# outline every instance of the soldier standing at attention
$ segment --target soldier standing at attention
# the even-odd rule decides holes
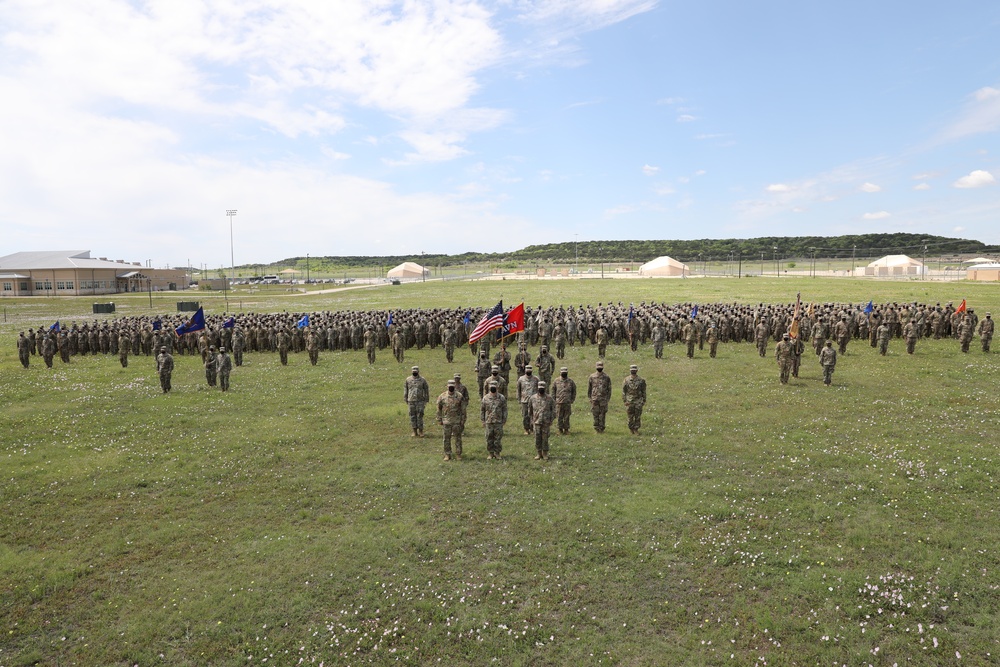
[[[501,459],[503,428],[508,416],[507,403],[506,398],[498,392],[497,383],[488,380],[489,390],[481,402],[481,420],[485,429],[486,443],[488,454],[488,459]]]
[[[529,400],[529,415],[532,422],[535,436],[536,455],[534,460],[548,460],[550,426],[555,418],[556,407],[554,399],[546,393],[546,383],[539,381],[536,394]]]
[[[286,330],[282,329],[277,333],[277,347],[280,357],[280,361],[283,366],[287,366],[290,341],[290,337]]]
[[[596,365],[596,370],[588,378],[588,384],[587,397],[591,404],[594,428],[597,433],[603,433],[605,429],[605,420],[611,395],[611,380],[604,372],[604,363],[599,361]]]
[[[226,353],[226,348],[220,346],[219,353],[216,358],[216,370],[221,391],[225,392],[229,390],[230,382],[230,376],[233,365],[232,359]]]
[[[982,349],[983,353],[989,353],[994,330],[994,322],[991,318],[991,313],[986,313],[984,319],[979,322],[978,333],[981,339]]]
[[[171,382],[172,372],[174,368],[174,362],[173,358],[167,351],[166,346],[161,346],[159,355],[156,358],[156,366],[160,381],[161,387],[164,393],[169,393],[171,390]]]
[[[766,358],[768,337],[768,328],[764,321],[760,321],[755,328],[754,333],[756,346],[760,357]]]
[[[120,363],[123,368],[127,368],[128,364],[128,356],[131,349],[132,342],[128,330],[123,330],[119,336],[119,342],[118,351]]]
[[[377,335],[372,326],[368,326],[364,333],[363,339],[368,361],[370,365],[375,364]]]
[[[539,356],[537,358],[534,366],[539,378],[539,382],[544,382],[551,387],[551,380],[555,369],[556,363],[555,359],[549,352],[548,345],[542,345]]]
[[[52,368],[54,358],[56,351],[56,345],[53,332],[46,332],[42,344],[42,355],[45,363],[48,368]]]
[[[494,354],[493,361],[493,367],[499,369],[499,374],[504,380],[504,385],[499,388],[500,392],[506,396],[505,387],[509,382],[509,378],[511,367],[511,355],[508,351],[505,344]]]
[[[29,368],[30,356],[32,354],[33,346],[22,330],[19,336],[17,343],[18,356],[20,362],[25,369]]]
[[[832,340],[827,340],[823,349],[820,354],[820,361],[823,372],[823,381],[826,386],[830,386],[832,382],[832,377],[837,361],[837,350],[833,348],[833,344]]]
[[[641,417],[643,408],[646,401],[646,381],[638,375],[638,366],[633,364],[630,368],[630,375],[624,379],[622,389],[623,401],[626,409],[629,429],[632,434],[638,434],[641,424]]]
[[[443,426],[444,461],[452,460],[452,437],[455,437],[455,458],[461,461],[462,449],[462,441],[461,426],[465,418],[465,402],[463,397],[456,389],[456,384],[454,380],[449,380],[447,384],[447,390],[438,396],[437,403],[437,423]]]
[[[474,369],[477,375],[477,386],[480,399],[483,397],[485,389],[484,384],[486,380],[490,375],[492,371],[492,365],[488,359],[487,352],[484,350],[479,352],[479,357]]]
[[[967,312],[962,318],[958,326],[958,338],[961,344],[961,351],[968,354],[973,336],[974,326],[972,317]]]
[[[717,355],[717,351],[719,340],[719,336],[718,329],[714,321],[709,324],[709,326],[706,334],[709,345],[711,358],[715,358]]]
[[[886,356],[890,337],[890,329],[887,323],[883,319],[882,322],[878,327],[876,331],[876,337],[880,356]]]
[[[918,330],[912,318],[903,328],[903,337],[905,341],[907,353],[913,355],[918,336]]]
[[[506,397],[507,395],[507,389],[508,383],[507,381],[500,372],[500,367],[496,365],[493,365],[491,375],[486,380],[486,384],[493,382],[497,383],[497,389],[498,393]]]
[[[563,366],[560,370],[560,377],[555,381],[553,391],[554,396],[557,409],[557,420],[559,433],[566,436],[570,430],[570,418],[572,410],[572,405],[575,401],[576,395],[576,386],[574,381],[568,377],[568,368]]]
[[[785,333],[775,347],[775,356],[779,367],[780,381],[783,385],[788,383],[792,365],[792,343],[788,334]]]
[[[596,331],[596,343],[598,346],[598,356],[603,359],[605,356],[608,343],[608,334],[603,322],[601,322]]]
[[[522,412],[522,422],[524,429],[525,435],[529,435],[532,431],[532,423],[529,410],[529,402],[531,398],[537,391],[539,380],[533,376],[533,367],[530,365],[526,365],[524,374],[517,381],[517,396]]]
[[[404,384],[404,400],[408,404],[410,423],[412,431],[412,437],[424,437],[424,426],[423,422],[425,406],[429,399],[429,386],[426,380],[419,375],[419,366],[413,366],[411,370],[411,377],[407,378]]]
[[[204,358],[205,375],[208,386],[213,387],[217,385],[216,349],[214,345],[209,347],[207,354]]]
[[[529,351],[528,353],[526,343],[522,342],[519,345],[519,350],[514,359],[514,366],[518,378],[524,375],[526,366],[531,364],[531,359]]]
[[[698,342],[699,338],[699,328],[695,320],[692,318],[684,325],[683,333],[687,348],[687,354],[688,358],[693,358],[695,346]]]
[[[454,357],[454,352],[457,342],[457,335],[453,328],[447,327],[443,333],[443,341],[447,362],[452,364]]]
[[[661,359],[663,354],[663,347],[666,334],[665,330],[660,320],[658,318],[653,327],[651,337],[654,348],[654,355],[656,359]]]

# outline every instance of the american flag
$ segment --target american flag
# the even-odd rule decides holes
[[[477,342],[492,330],[503,326],[504,322],[504,314],[502,300],[484,316],[469,335],[469,345],[473,344]]]

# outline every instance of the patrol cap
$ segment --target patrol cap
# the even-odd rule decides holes
[[[634,364],[633,364],[631,365],[630,366],[630,371],[636,371],[638,370],[638,366]]]
[[[548,347],[547,345],[543,345],[542,347],[541,345],[541,350],[544,351],[548,351]]]
[[[560,373],[568,373],[568,367],[561,367],[560,369]]]
[[[596,364],[596,368],[598,369],[602,369],[604,368],[604,364],[602,361],[598,361]]]
[[[456,384],[455,380],[448,380],[447,385],[451,387],[454,387]]]
[[[413,366],[411,369],[411,371],[419,371],[419,367],[417,366]]]
[[[164,346],[163,345],[160,349],[161,352],[166,352],[167,348]]]
[[[460,380],[461,378],[461,373],[456,373],[455,372],[454,377],[456,380]]]
[[[497,387],[499,386],[498,382],[494,381],[490,381],[489,383],[488,381],[488,387]]]
[[[499,366],[494,364],[491,369],[492,372],[497,373],[500,371]]]
[[[546,387],[546,383],[543,381],[539,381],[538,386],[539,389],[542,389]]]
[[[533,366],[529,364],[530,365],[526,365],[525,368],[526,371],[531,370],[533,370]]]

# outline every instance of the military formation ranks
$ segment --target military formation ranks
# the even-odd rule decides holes
[[[891,341],[902,338],[907,354],[915,354],[922,338],[953,339],[964,354],[978,335],[983,353],[990,353],[995,326],[990,312],[980,319],[974,309],[948,304],[895,303],[869,304],[823,303],[796,308],[796,304],[643,304],[611,304],[526,308],[525,331],[502,341],[490,335],[470,348],[488,459],[500,459],[509,399],[520,405],[524,435],[534,436],[537,460],[548,460],[550,427],[555,421],[559,435],[568,435],[577,388],[565,365],[555,377],[556,362],[575,346],[597,346],[598,363],[585,382],[595,433],[604,433],[612,391],[603,361],[609,345],[628,345],[637,354],[651,346],[653,359],[662,359],[665,345],[681,344],[688,358],[700,357],[708,343],[709,358],[716,358],[721,345],[749,343],[765,358],[772,340],[781,385],[798,376],[803,355],[810,347],[818,358],[825,386],[831,386],[838,359],[847,354],[851,341],[867,341],[882,356],[889,356]],[[80,355],[116,355],[124,369],[132,356],[153,357],[162,392],[171,393],[175,356],[200,356],[207,386],[229,391],[232,368],[244,365],[244,354],[277,354],[282,365],[288,365],[290,356],[306,351],[311,366],[319,365],[322,354],[364,350],[369,364],[375,365],[377,351],[391,348],[396,362],[402,364],[408,350],[442,347],[446,363],[454,363],[454,349],[468,343],[469,334],[487,309],[455,308],[264,314],[248,313],[207,316],[205,329],[178,336],[174,330],[188,319],[182,316],[125,317],[103,322],[92,321],[19,332],[16,343],[19,362],[27,370],[36,355],[51,369],[57,354],[63,364]],[[471,394],[457,372],[435,403],[437,420],[442,427],[445,459],[461,459]],[[403,384],[412,436],[424,436],[424,411],[431,398],[429,385],[415,365]],[[646,382],[633,364],[621,385],[629,432],[638,435],[647,394]],[[540,351],[534,359],[530,349],[537,346]]]

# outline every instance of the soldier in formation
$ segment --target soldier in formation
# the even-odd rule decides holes
[[[165,346],[161,346],[159,354],[156,359],[156,367],[163,393],[169,393],[171,390],[171,383],[172,373],[174,369],[174,360],[171,354],[169,354]]]
[[[536,394],[532,396],[529,402],[529,417],[533,426],[535,438],[536,453],[535,460],[548,460],[549,444],[549,437],[551,425],[555,418],[556,409],[554,399],[547,392],[546,382],[538,381]]]
[[[784,385],[788,383],[792,367],[793,346],[789,336],[786,332],[775,347],[775,356],[779,369],[780,382]]]
[[[590,402],[595,432],[603,433],[605,429],[605,422],[611,395],[611,381],[609,376],[604,373],[604,363],[600,361],[596,363],[595,372],[588,377],[588,384],[587,397]]]
[[[461,393],[457,392],[455,380],[448,380],[446,391],[440,394],[437,400],[437,423],[443,426],[444,461],[452,460],[452,438],[455,442],[454,458],[461,461],[462,451],[462,426],[465,420],[466,408],[465,400]]]
[[[497,382],[490,380],[488,384],[488,392],[481,401],[481,421],[485,430],[486,445],[489,459],[501,459],[503,428],[508,418],[507,402],[506,397],[499,393]]]
[[[984,319],[979,322],[978,334],[981,340],[982,350],[985,354],[990,352],[991,342],[994,332],[994,322],[991,318],[991,313],[987,312]]]
[[[521,408],[522,414],[522,423],[525,435],[530,435],[533,431],[533,427],[530,412],[530,400],[537,392],[539,382],[538,378],[533,375],[533,367],[530,365],[526,365],[524,375],[518,378],[517,385],[517,398]]]
[[[553,388],[553,392],[557,410],[557,424],[559,433],[566,436],[570,430],[570,418],[572,411],[572,405],[575,401],[576,397],[576,386],[574,381],[568,377],[568,367],[560,367],[560,377],[554,382]]]
[[[641,424],[641,418],[644,405],[646,401],[646,381],[638,375],[638,366],[633,364],[630,368],[630,374],[625,379],[622,386],[623,401],[626,409],[629,430],[633,434],[638,434]]]
[[[404,381],[404,399],[408,406],[409,419],[413,437],[424,437],[424,413],[426,404],[429,400],[429,386],[426,380],[419,375],[419,366],[413,366],[411,370],[411,376]]]
[[[22,332],[19,333],[19,337],[17,341],[17,348],[19,360],[22,365],[25,369],[29,368],[30,360],[30,355],[33,354],[33,345],[31,340]]]
[[[835,368],[837,360],[837,350],[833,348],[833,340],[827,340],[820,354],[820,362],[823,374],[823,381],[825,386],[830,386],[832,382],[832,378]]]
[[[218,379],[218,384],[222,392],[228,391],[230,386],[230,376],[233,366],[233,362],[231,358],[226,352],[226,347],[219,347],[219,353],[216,357],[216,371]]]

